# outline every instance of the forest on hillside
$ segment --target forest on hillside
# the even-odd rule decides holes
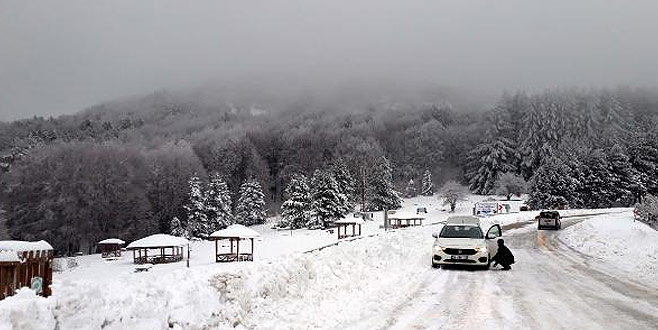
[[[569,90],[506,94],[485,112],[440,102],[374,102],[347,106],[340,102],[319,105],[305,99],[272,105],[261,102],[200,102],[165,92],[125,101],[98,105],[75,115],[52,118],[34,118],[0,124],[0,168],[1,200],[10,235],[15,239],[32,240],[47,239],[63,254],[93,249],[97,240],[117,236],[129,241],[154,232],[170,232],[173,218],[187,221],[191,178],[198,177],[201,185],[207,185],[212,177],[221,177],[233,202],[239,199],[240,186],[247,182],[258,182],[269,214],[280,213],[279,205],[289,197],[284,190],[296,175],[311,177],[317,169],[339,162],[344,164],[354,184],[349,198],[356,204],[361,196],[373,196],[372,189],[379,176],[376,169],[383,158],[390,163],[392,179],[397,192],[408,191],[411,179],[419,192],[423,176],[428,170],[436,187],[450,180],[459,181],[475,193],[490,194],[498,192],[502,175],[513,176],[528,190],[532,207],[602,207],[632,204],[649,194],[658,194],[658,95],[655,91],[622,89],[589,91]]]

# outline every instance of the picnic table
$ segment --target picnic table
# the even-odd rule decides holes
[[[150,271],[150,270],[153,266],[152,264],[146,263],[144,264],[140,264],[135,266],[135,272],[146,272]]]

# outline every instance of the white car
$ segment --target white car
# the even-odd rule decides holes
[[[435,240],[433,247],[432,266],[437,268],[443,265],[469,265],[481,267],[488,269],[492,258],[497,252],[498,248],[497,241],[502,235],[502,230],[499,224],[495,224],[488,228],[486,235],[480,226],[480,220],[474,216],[454,216],[449,218],[439,234],[433,233]]]

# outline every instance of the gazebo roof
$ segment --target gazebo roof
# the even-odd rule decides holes
[[[239,224],[235,224],[227,227],[227,228],[213,232],[209,237],[218,239],[225,238],[256,238],[262,236],[254,230]]]
[[[177,246],[183,246],[189,243],[188,242],[187,239],[170,235],[164,234],[155,234],[132,242],[125,248],[129,249],[152,248],[168,247]]]
[[[387,217],[390,219],[409,220],[418,219],[425,219],[425,217],[421,215],[411,212],[401,212],[399,213],[392,214]]]
[[[8,241],[0,241],[0,250],[8,250],[17,252],[34,251],[49,250],[53,250],[53,247],[47,242],[43,240],[37,242],[17,241],[10,240]]]
[[[336,221],[333,223],[340,224],[364,224],[364,220],[362,218],[356,217],[345,217],[347,218],[343,218]]]
[[[115,244],[122,245],[126,243],[123,240],[115,238],[110,238],[103,240],[97,243],[100,244]]]

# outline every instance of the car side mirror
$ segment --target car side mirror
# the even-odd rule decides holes
[[[436,233],[432,233],[432,237],[434,238],[438,238],[438,234]]]

